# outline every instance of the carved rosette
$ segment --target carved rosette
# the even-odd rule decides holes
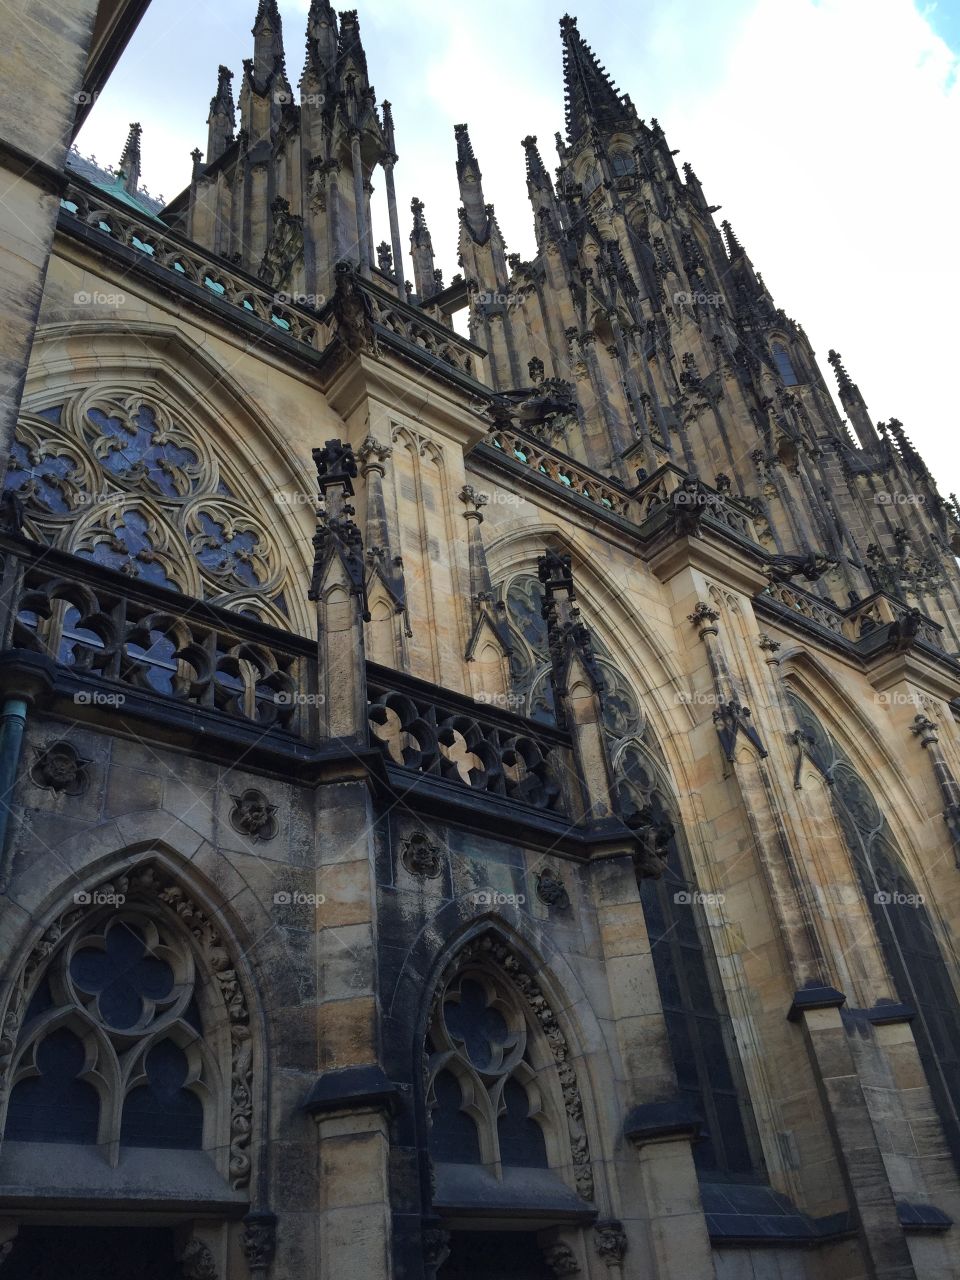
[[[562,878],[552,867],[543,867],[536,877],[536,890],[538,898],[547,905],[563,909],[569,907],[570,900]]]
[[[162,902],[194,939],[223,999],[229,1025],[231,1046],[230,1132],[229,1141],[229,1183],[235,1190],[247,1187],[251,1177],[252,1096],[253,1058],[248,1006],[238,975],[221,936],[209,918],[182,888],[149,862],[132,873],[100,883],[84,895],[86,902],[74,902],[48,926],[30,952],[12,988],[0,1021],[0,1106],[5,1106],[12,1084],[11,1073],[26,1010],[33,994],[34,980],[49,958],[105,899],[122,900],[128,908],[140,902],[152,908]]]
[[[36,786],[70,796],[80,795],[85,789],[89,780],[86,767],[91,761],[80,756],[71,743],[64,741],[57,741],[45,747],[35,748],[36,759],[30,771],[30,777]]]
[[[429,1026],[435,1022],[436,1007],[453,973],[471,963],[495,965],[524,1000],[542,1029],[557,1067],[567,1121],[567,1128],[577,1192],[583,1200],[593,1200],[594,1181],[580,1089],[569,1046],[555,1014],[540,988],[511,949],[492,934],[486,934],[469,943],[455,956],[447,973],[435,991]]]
[[[230,796],[234,803],[230,816],[231,825],[238,831],[257,841],[268,841],[274,838],[279,830],[276,818],[277,806],[270,803],[262,792],[252,787],[239,794]]]
[[[443,848],[433,841],[424,829],[413,832],[402,841],[400,847],[400,860],[406,870],[418,878],[433,879],[440,877],[443,863]]]

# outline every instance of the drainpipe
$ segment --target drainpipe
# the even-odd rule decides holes
[[[53,691],[55,664],[48,656],[14,648],[0,655],[0,891],[5,891],[8,860],[6,854],[10,834],[11,802],[19,771],[28,709],[44,695]]]

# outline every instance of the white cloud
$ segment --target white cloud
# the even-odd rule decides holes
[[[672,146],[693,163],[711,201],[722,205],[781,306],[805,327],[823,361],[831,345],[841,351],[875,418],[899,417],[943,484],[953,489],[958,462],[957,413],[946,385],[956,359],[954,309],[960,297],[960,259],[954,243],[960,180],[955,154],[960,122],[958,60],[910,0],[621,0],[585,0],[576,6],[581,32],[644,117],[658,116]],[[564,124],[558,10],[546,0],[490,0],[480,8],[446,0],[360,0],[360,18],[372,82],[394,105],[400,160],[397,171],[403,241],[408,242],[410,196],[424,198],[438,258],[448,280],[456,269],[457,195],[452,124],[468,121],[485,184],[510,248],[528,256],[534,246],[520,138],[537,133],[547,166],[555,165],[553,135]],[[149,13],[83,135],[84,150],[117,161],[130,119],[144,122],[145,179],[170,197],[189,178],[189,151],[205,141],[207,108],[220,60],[238,72],[250,52],[254,0],[225,8],[220,0],[154,0]],[[290,77],[299,77],[306,0],[282,0]],[[377,241],[388,237],[380,180],[375,204]],[[181,38],[187,21],[193,29],[189,46]]]

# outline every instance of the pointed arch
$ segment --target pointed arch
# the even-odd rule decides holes
[[[161,850],[151,849],[141,861],[113,859],[113,874],[102,871],[48,910],[11,968],[0,1013],[0,1133],[11,1114],[17,1139],[28,1141],[45,1069],[41,1058],[46,1041],[66,1031],[82,1044],[82,1060],[70,1075],[69,1045],[50,1056],[53,1073],[91,1085],[98,1097],[97,1140],[115,1165],[122,1145],[205,1149],[233,1191],[245,1191],[253,1181],[252,1142],[263,1137],[262,1083],[256,1080],[264,1060],[261,1009],[239,958],[243,952],[227,926],[169,866]],[[42,1133],[31,1140],[57,1141],[57,1133]]]
[[[960,1169],[960,1000],[950,968],[956,969],[956,954],[950,967],[944,960],[943,947],[953,948],[922,893],[918,893],[889,822],[874,793],[837,740],[826,729],[803,699],[794,692],[787,694],[799,725],[803,752],[828,783],[834,816],[868,907],[879,944],[899,999],[913,1010],[913,1031],[920,1060],[955,1164]]]
[[[580,1199],[594,1201],[596,1188],[583,1094],[568,1031],[541,982],[539,968],[532,963],[518,939],[507,934],[500,921],[480,921],[448,949],[437,966],[417,1043],[424,1058],[424,1089],[428,1131],[431,1107],[439,1105],[435,1082],[444,1072],[454,1074],[461,1088],[460,1111],[468,1112],[479,1126],[478,1145],[483,1163],[498,1170],[510,1163],[549,1168],[572,1180]],[[508,1098],[512,1084],[524,1092],[530,1106],[526,1116],[517,1115]],[[514,1127],[510,1145],[513,1155],[505,1158],[502,1128],[505,1115]],[[542,1135],[542,1159],[538,1158],[536,1135],[523,1122],[532,1121]],[[451,1008],[462,1011],[468,1002],[470,1007],[454,1020]],[[515,1159],[518,1150],[527,1154]]]
[[[42,327],[38,332],[27,380],[18,433],[44,460],[32,470],[49,471],[54,504],[30,501],[26,515],[31,535],[63,545],[77,514],[95,523],[102,503],[113,498],[160,503],[171,526],[186,540],[205,580],[207,598],[261,614],[251,600],[259,594],[268,602],[263,620],[310,635],[311,615],[306,596],[314,521],[313,481],[305,461],[237,384],[237,377],[175,327],[149,322],[120,325],[94,321]],[[29,473],[24,483],[37,483]]]

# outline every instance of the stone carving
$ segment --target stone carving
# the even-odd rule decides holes
[[[451,1236],[449,1231],[441,1227],[425,1227],[422,1233],[424,1260],[427,1269],[434,1272],[440,1268],[450,1255],[450,1244]]]
[[[774,640],[766,633],[761,633],[758,641],[760,649],[766,653],[775,654],[782,647],[781,642]]]
[[[375,313],[370,298],[363,288],[356,270],[351,262],[338,262],[335,269],[336,284],[333,305],[338,322],[337,334],[349,351],[355,354],[364,353],[378,356],[380,352],[378,339],[375,327]]]
[[[547,1246],[543,1250],[544,1258],[549,1269],[558,1277],[569,1275],[578,1274],[581,1269],[578,1259],[569,1245],[561,1241],[559,1241]]]
[[[273,226],[271,238],[263,257],[258,275],[275,289],[280,289],[288,284],[296,266],[303,259],[304,239],[303,218],[290,213],[289,201],[279,196],[272,203]]]
[[[244,1229],[241,1241],[241,1245],[251,1273],[266,1272],[270,1267],[274,1259],[276,1250],[276,1215],[268,1211],[263,1210],[249,1212],[244,1219]]]
[[[234,804],[230,814],[231,825],[238,831],[257,841],[269,841],[277,835],[278,825],[275,817],[277,806],[270,804],[262,792],[256,789],[250,788],[242,792],[231,796]]]
[[[693,612],[688,616],[688,620],[693,625],[701,628],[701,636],[708,632],[716,635],[716,624],[719,619],[719,612],[710,605],[700,600],[694,608]]]
[[[182,1255],[181,1261],[183,1280],[218,1280],[218,1271],[210,1249],[204,1242],[194,1236],[188,1242]]]
[[[634,857],[638,874],[643,878],[659,879],[666,868],[666,855],[668,847],[675,833],[674,824],[664,815],[657,815],[651,805],[648,804],[626,815],[625,824],[636,835],[637,843]]]
[[[153,908],[160,902],[176,916],[198,945],[226,1008],[231,1040],[231,1080],[229,1157],[229,1184],[236,1190],[248,1186],[251,1172],[249,1149],[252,1131],[252,1046],[247,1003],[238,975],[222,938],[204,911],[176,884],[149,862],[132,873],[99,884],[94,891],[84,895],[86,902],[75,901],[48,926],[28,956],[8,998],[0,1023],[0,1106],[5,1106],[12,1084],[11,1071],[26,1010],[33,993],[34,978],[57,949],[105,899],[122,899],[127,907],[140,899]]]
[[[543,1031],[557,1067],[563,1097],[576,1186],[579,1195],[585,1200],[593,1200],[594,1182],[590,1156],[589,1140],[585,1126],[581,1093],[569,1046],[555,1014],[539,986],[525,969],[513,951],[491,932],[470,942],[455,956],[454,967],[458,969],[471,962],[494,964],[524,999]],[[435,997],[437,1002],[446,986],[446,981],[439,983]]]
[[[408,872],[419,878],[434,879],[440,876],[442,868],[443,849],[431,839],[427,832],[421,829],[413,832],[402,841],[400,847],[401,862]]]
[[[65,741],[57,741],[48,746],[35,748],[36,759],[30,771],[31,780],[39,787],[71,796],[79,795],[86,789],[89,779],[86,766],[91,762],[81,757],[72,745]]]
[[[608,1267],[619,1266],[623,1259],[627,1248],[627,1240],[621,1221],[613,1219],[598,1221],[595,1225],[595,1244],[598,1255],[605,1262]]]
[[[794,577],[801,576],[807,581],[816,582],[828,571],[837,565],[837,560],[812,552],[802,554],[771,556],[766,567],[771,580],[783,583],[792,581]]]
[[[750,710],[735,698],[721,705],[713,712],[713,719],[727,760],[732,762],[738,735],[743,734],[756,749],[761,758],[766,758],[768,754],[764,747],[757,731],[752,722]]]
[[[393,689],[372,679],[369,684],[371,737],[392,763],[425,774],[436,775],[477,790],[494,793],[539,808],[563,812],[563,798],[557,775],[558,751],[552,743],[529,734],[506,731],[499,722],[491,722],[481,715],[469,717],[458,708],[449,707]]]
[[[561,877],[553,868],[548,866],[541,869],[536,878],[536,889],[537,895],[545,904],[562,909],[568,908],[570,904],[570,899]]]

